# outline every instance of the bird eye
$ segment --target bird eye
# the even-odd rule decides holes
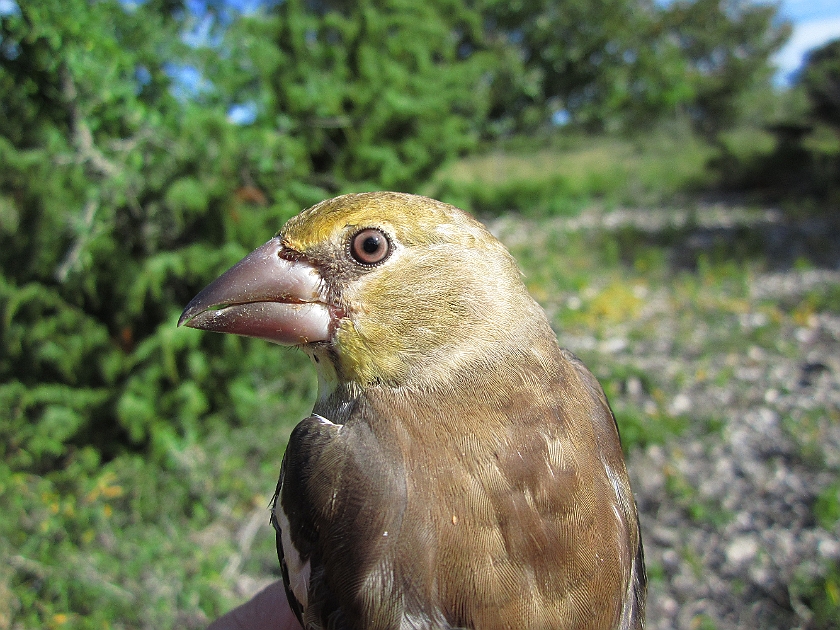
[[[377,264],[385,260],[391,252],[391,246],[390,242],[384,233],[376,229],[369,228],[360,231],[353,236],[350,242],[349,250],[352,257],[360,263],[367,265],[372,265]]]

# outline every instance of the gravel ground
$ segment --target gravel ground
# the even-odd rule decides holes
[[[840,560],[840,528],[830,532],[818,526],[811,509],[816,498],[836,478],[840,465],[840,426],[836,412],[840,407],[840,316],[821,315],[809,322],[807,327],[783,331],[796,340],[795,357],[756,347],[730,364],[734,377],[722,385],[709,380],[690,384],[672,397],[672,409],[695,416],[724,418],[722,430],[709,434],[689,435],[633,453],[629,463],[640,510],[649,566],[661,568],[663,578],[650,581],[648,628],[697,628],[699,619],[707,619],[717,628],[808,628],[812,612],[797,598],[796,581],[817,576],[826,560]],[[711,516],[698,518],[683,502],[669,500],[675,495],[668,485],[673,478],[696,491],[691,503],[707,506]],[[646,353],[643,348],[634,358],[651,369],[674,358]],[[834,409],[834,417],[813,417],[821,409]],[[796,424],[800,418],[812,418],[798,435]]]
[[[712,320],[677,303],[668,288],[645,291],[645,307],[635,320],[620,323],[607,339],[587,335],[560,340],[572,350],[583,355],[597,374],[598,363],[630,365],[648,378],[628,377],[616,406],[617,416],[627,403],[652,412],[663,406],[668,414],[688,420],[684,433],[633,451],[628,461],[640,514],[650,581],[647,627],[655,630],[675,628],[814,628],[813,614],[800,597],[803,584],[811,583],[825,571],[826,563],[840,561],[840,521],[829,531],[819,526],[812,507],[819,494],[837,480],[840,469],[840,313],[814,312],[772,321],[767,304],[796,304],[807,292],[840,286],[840,232],[826,220],[792,225],[779,213],[709,207],[698,213],[663,211],[619,211],[605,215],[594,212],[553,225],[559,231],[634,229],[643,237],[679,232],[668,257],[675,268],[689,268],[703,247],[748,238],[766,259],[749,281],[748,296],[737,310]],[[512,220],[500,220],[492,227],[504,241],[515,242],[526,235]],[[820,267],[799,271],[791,264],[804,253]],[[665,394],[655,401],[654,388]],[[772,331],[762,337],[761,328]]]

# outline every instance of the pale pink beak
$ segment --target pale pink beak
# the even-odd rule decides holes
[[[285,249],[280,239],[276,237],[254,251],[215,280],[190,301],[179,319],[178,326],[185,325],[193,328],[259,338],[283,345],[301,345],[330,339],[330,310],[321,300],[322,280],[316,269],[302,260],[289,260],[283,257]]]

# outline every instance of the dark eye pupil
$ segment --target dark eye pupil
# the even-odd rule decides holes
[[[369,228],[360,231],[353,236],[349,244],[349,253],[356,261],[366,265],[374,265],[379,263],[386,259],[390,253],[390,243],[386,236],[379,229]]]
[[[368,254],[373,254],[377,252],[381,245],[381,241],[379,237],[371,235],[364,239],[362,246],[363,251]]]

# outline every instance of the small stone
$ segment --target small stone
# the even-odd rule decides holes
[[[673,616],[677,613],[679,609],[679,605],[676,600],[672,597],[663,597],[660,603],[660,607],[663,613],[669,616]]]
[[[736,538],[727,546],[726,553],[727,562],[734,565],[739,566],[752,560],[756,555],[758,551],[758,543],[752,535],[740,536]]]
[[[840,542],[830,539],[823,539],[818,544],[817,549],[821,557],[828,559],[832,559],[840,557]]]
[[[760,361],[764,360],[766,355],[765,351],[761,348],[757,346],[753,345],[748,350],[747,355],[751,360],[756,361]],[[763,320],[762,323],[756,325],[763,325]],[[755,324],[754,320],[752,323]]]
[[[652,539],[656,541],[660,547],[666,548],[671,547],[675,547],[679,541],[679,535],[676,529],[672,528],[659,526],[654,528],[651,532]]]
[[[806,328],[797,328],[794,334],[797,341],[804,344],[810,343],[814,341],[817,336],[817,332],[814,330]]]
[[[630,397],[635,398],[640,398],[643,393],[643,385],[640,379],[634,376],[627,379],[626,386],[627,393]]]
[[[672,415],[683,415],[689,412],[692,407],[691,399],[686,395],[681,393],[675,396],[669,408],[669,413]]]
[[[662,562],[665,569],[669,571],[675,571],[679,568],[681,563],[679,555],[674,549],[668,549],[663,552],[662,557]]]
[[[600,345],[601,352],[608,354],[615,354],[627,348],[628,344],[626,339],[619,337],[613,337],[603,341]]]

